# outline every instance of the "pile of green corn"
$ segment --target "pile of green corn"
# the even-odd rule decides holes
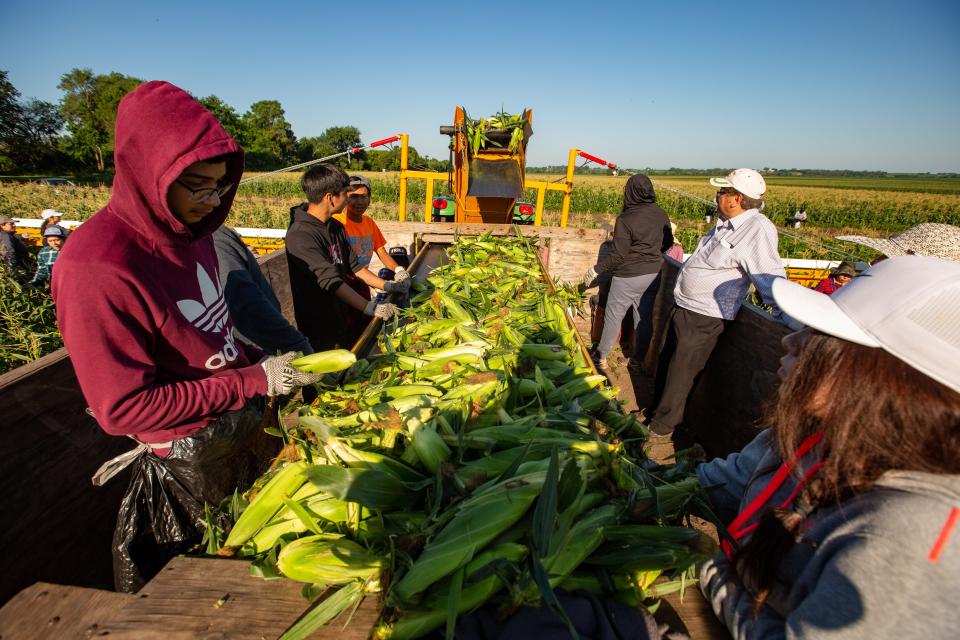
[[[299,407],[299,428],[283,433],[290,459],[228,505],[237,517],[228,534],[209,522],[207,552],[251,558],[253,574],[266,578],[285,577],[302,582],[308,599],[325,594],[283,637],[300,639],[373,593],[382,599],[382,615],[377,638],[415,638],[445,625],[449,638],[458,615],[492,601],[505,613],[526,605],[548,604],[562,617],[555,590],[583,590],[637,605],[654,606],[658,595],[682,587],[691,566],[710,548],[695,530],[678,525],[691,504],[701,502],[700,489],[688,465],[658,466],[642,454],[648,431],[632,416],[620,412],[615,393],[589,365],[566,315],[582,301],[577,291],[547,280],[538,263],[535,244],[524,238],[459,239],[448,252],[448,262],[416,285],[411,308],[380,334],[380,353],[358,361],[347,351],[320,353],[294,362],[314,372],[342,371],[335,384],[322,384],[313,405]]]
[[[509,131],[511,135],[508,145],[509,152],[516,152],[523,141],[525,127],[527,123],[526,113],[516,114],[510,114],[502,110],[487,118],[482,117],[476,121],[465,114],[466,133],[468,144],[473,154],[477,153],[488,146],[503,147],[500,143],[487,137],[487,133],[496,130]]]

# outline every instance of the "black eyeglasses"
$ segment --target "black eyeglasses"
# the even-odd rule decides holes
[[[191,193],[190,200],[194,202],[201,202],[210,199],[215,193],[219,199],[225,195],[233,188],[234,184],[230,183],[215,187],[207,187],[195,188],[183,182],[179,178],[174,181]]]

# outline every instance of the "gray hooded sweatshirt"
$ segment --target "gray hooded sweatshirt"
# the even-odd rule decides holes
[[[853,639],[960,638],[960,476],[893,471],[885,473],[869,490],[839,504],[816,510],[806,517],[800,541],[784,555],[779,567],[777,582],[763,608],[755,613],[753,592],[732,569],[730,561],[721,553],[701,569],[701,589],[734,638],[836,638]],[[761,433],[742,451],[698,466],[698,480],[708,488],[718,516],[728,524],[763,491],[782,464],[770,430]],[[798,483],[793,475],[773,495],[768,505],[779,506],[792,494]],[[814,449],[798,466],[809,470],[820,455]]]

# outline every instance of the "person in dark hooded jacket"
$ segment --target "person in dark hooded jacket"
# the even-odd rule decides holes
[[[74,232],[58,259],[51,283],[58,323],[81,389],[98,423],[108,434],[129,437],[140,443],[135,450],[103,465],[94,480],[98,485],[132,462],[136,469],[121,511],[114,543],[117,587],[134,591],[145,578],[129,566],[129,556],[118,560],[117,547],[130,546],[150,513],[155,541],[176,552],[171,544],[199,534],[195,522],[203,522],[203,503],[215,505],[238,486],[247,486],[261,471],[266,455],[259,421],[260,396],[283,395],[320,377],[299,372],[288,364],[296,354],[262,358],[264,353],[239,341],[224,299],[212,235],[228,215],[243,169],[243,151],[214,117],[186,92],[166,82],[147,82],[121,100],[116,118],[115,175],[110,202]],[[156,483],[172,483],[163,498],[179,500],[179,505],[160,506]],[[212,448],[220,448],[215,456],[202,456]]]
[[[645,175],[637,174],[630,177],[625,186],[623,210],[614,223],[613,251],[585,274],[584,281],[589,284],[601,273],[612,273],[612,278],[604,316],[604,328],[597,350],[599,369],[609,371],[606,359],[616,340],[623,319],[628,309],[632,309],[636,328],[636,342],[635,355],[642,360],[652,333],[652,311],[659,285],[659,274],[663,252],[673,245],[673,237],[668,216],[656,203],[656,197],[651,180]]]

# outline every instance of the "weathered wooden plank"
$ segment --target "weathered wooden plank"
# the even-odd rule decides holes
[[[659,622],[670,625],[670,628],[686,632],[692,640],[728,640],[731,636],[727,630],[716,617],[708,603],[698,588],[694,585],[685,591],[682,598],[678,592],[664,597],[655,617]]]
[[[86,405],[65,350],[61,350],[4,376],[4,385],[0,392],[0,484],[4,489],[0,496],[0,511],[8,515],[0,532],[0,547],[18,551],[7,556],[0,580],[0,602],[4,602],[19,591],[38,581],[112,588],[111,538],[119,505],[130,472],[125,472],[103,487],[94,487],[89,479],[102,462],[133,447],[128,439],[108,436],[85,411]]]
[[[132,595],[103,590],[59,585],[40,582],[25,589],[8,601],[0,611],[0,637],[4,640],[24,640],[56,638],[88,638],[97,636],[102,622],[124,606],[128,602],[136,598]]]
[[[125,638],[143,640],[178,638],[276,638],[308,610],[309,604],[300,594],[301,584],[288,580],[266,581],[249,576],[249,561],[206,558],[179,557],[174,559],[129,602],[99,628],[111,638]],[[336,621],[312,637],[348,640],[368,638],[377,619],[378,607],[375,598],[367,598],[347,627],[343,628],[344,620]]]

